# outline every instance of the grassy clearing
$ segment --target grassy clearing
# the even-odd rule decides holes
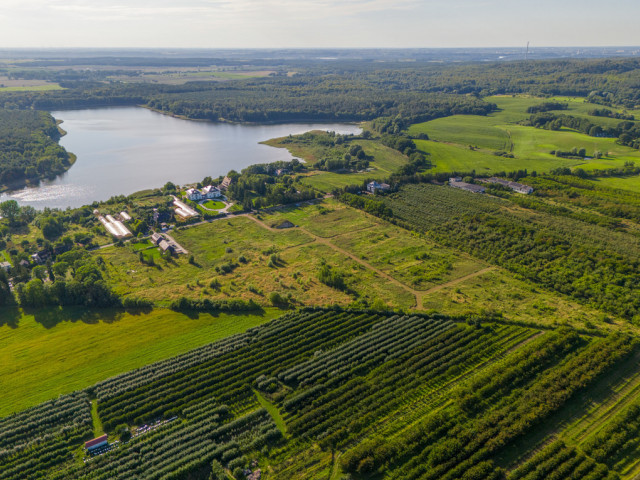
[[[47,91],[60,90],[65,89],[57,84],[46,84],[44,85],[20,86],[10,86],[0,87],[0,92],[16,92],[37,91],[35,92],[43,91]]]
[[[129,313],[119,310],[92,310],[68,307],[63,310],[50,308],[24,313],[17,310],[3,313],[4,323],[0,325],[0,375],[3,387],[0,391],[0,416],[32,406],[61,394],[88,387],[96,382],[117,374],[182,353],[197,347],[245,330],[274,318],[280,314],[279,310],[267,309],[261,314],[197,314],[187,315],[159,308],[148,313]]]
[[[350,173],[346,174],[331,172],[312,171],[314,172],[300,177],[302,183],[317,189],[322,192],[332,192],[334,189],[356,184],[360,184],[370,179],[381,180],[388,176],[385,172],[374,170],[370,172],[360,173]]]
[[[429,137],[445,142],[449,142],[464,145],[471,145],[496,151],[497,150],[509,151],[511,143],[509,136],[505,130],[491,125],[487,122],[479,122],[478,118],[485,118],[471,115],[455,115],[457,116],[437,119],[429,122],[412,125],[409,129],[409,134],[415,136],[421,133],[427,133]]]
[[[463,281],[426,294],[423,298],[423,309],[434,310],[450,315],[465,314],[482,310],[500,312],[506,319],[530,322],[547,326],[557,326],[566,324],[579,328],[595,325],[608,328],[629,328],[627,323],[614,320],[609,324],[602,322],[605,315],[598,311],[575,303],[565,298],[543,290],[528,283],[517,279],[509,273],[498,269],[485,273],[480,276]]]
[[[530,106],[553,100],[569,103],[569,109],[561,112],[578,117],[588,117],[592,122],[604,125],[616,125],[620,120],[589,116],[588,111],[599,106],[584,102],[582,98],[558,97],[554,99],[545,99],[529,97],[503,97],[489,97],[485,100],[498,104],[499,110],[487,116],[457,115],[413,125],[409,129],[409,134],[427,133],[432,141],[416,140],[418,148],[431,154],[431,161],[435,164],[434,171],[468,171],[475,170],[480,173],[525,169],[541,172],[564,166],[575,167],[579,166],[585,170],[610,168],[622,166],[625,161],[640,161],[640,151],[616,144],[615,139],[593,137],[567,129],[552,131],[517,124],[530,116],[525,110]],[[574,148],[586,148],[588,156],[597,150],[605,154],[601,160],[557,158],[549,153],[554,150],[568,151]],[[504,151],[512,153],[515,158],[507,158],[493,155],[493,151]],[[479,147],[472,151],[469,146]]]
[[[92,416],[94,431],[93,429],[94,439],[104,434],[104,430],[98,413],[97,406],[97,400],[93,399],[91,402],[91,416]]]
[[[153,244],[150,239],[146,238],[144,239],[136,240],[129,242],[129,246],[133,248],[133,250],[137,252],[148,248],[153,246]]]
[[[550,155],[550,161],[525,162],[519,158],[507,158],[495,155],[486,151],[471,150],[464,146],[433,141],[415,140],[418,149],[431,154],[430,159],[435,167],[428,171],[441,172],[461,171],[468,172],[474,170],[478,173],[487,173],[497,171],[509,171],[524,168],[541,171],[566,165],[567,161],[562,159],[557,159]]]
[[[289,206],[280,208],[264,216],[263,220],[269,225],[275,225],[280,223],[285,219],[306,229],[313,234],[324,238],[328,238],[371,227],[379,223],[378,219],[367,215],[355,209],[348,207],[333,199],[327,199],[320,204],[302,207]]]
[[[357,173],[341,173],[321,171],[313,171],[311,174],[301,177],[301,181],[306,184],[325,192],[331,192],[333,189],[355,184],[362,183],[368,180],[382,180],[388,177],[402,166],[407,163],[407,157],[399,152],[377,142],[373,140],[359,140],[353,143],[361,144],[367,155],[374,157],[369,165],[370,171]],[[307,161],[306,153],[301,151],[300,156]]]
[[[482,269],[484,265],[458,253],[436,245],[423,237],[412,235],[405,230],[385,225],[376,225],[375,227],[344,234],[335,240],[341,247],[349,251],[405,284],[417,290],[425,290],[437,285]]]
[[[415,297],[397,285],[385,286],[377,274],[332,248],[315,242],[313,237],[295,228],[275,231],[270,231],[245,216],[205,224],[173,233],[174,237],[194,256],[195,264],[190,264],[185,256],[175,257],[169,263],[159,258],[153,266],[142,264],[137,253],[126,247],[112,247],[95,252],[106,260],[108,279],[118,293],[149,299],[164,304],[179,297],[224,299],[229,298],[251,299],[263,305],[269,305],[269,296],[272,291],[289,297],[294,305],[349,305],[356,298],[362,298],[370,303],[380,298],[388,306],[407,308],[415,306]],[[334,203],[335,209],[324,215],[319,215],[310,231],[328,236],[374,224],[363,213]],[[323,261],[342,271],[352,294],[338,291],[319,282],[317,276]],[[299,213],[300,221],[306,215],[309,223],[314,222],[308,213]],[[221,269],[230,267],[230,271],[224,273]],[[296,222],[295,213],[291,219]]]
[[[241,217],[228,220],[222,220],[172,233],[175,239],[195,257],[195,264],[188,263],[187,255],[173,257],[168,263],[161,259],[153,266],[144,265],[139,261],[138,254],[126,247],[114,247],[101,250],[96,253],[104,258],[108,267],[108,277],[118,293],[125,294],[129,293],[152,300],[168,302],[181,296],[186,296],[192,298],[207,295],[216,298],[225,298],[229,296],[237,296],[240,286],[234,284],[240,274],[244,279],[251,277],[252,270],[260,265],[266,268],[269,254],[262,253],[271,249],[278,252],[311,241],[310,237],[296,230],[284,232],[281,236],[278,232],[271,232],[259,226],[249,219]],[[216,273],[215,268],[230,264],[236,265],[233,274],[223,275]],[[224,283],[227,288],[209,287],[214,278]],[[240,256],[245,256],[246,263],[238,261]],[[245,282],[241,290],[247,290]]]
[[[254,392],[261,407],[265,408],[282,434],[286,436],[287,432],[287,428],[284,420],[277,407],[261,394],[258,391],[254,390]]]
[[[640,176],[631,176],[629,177],[605,177],[594,179],[597,184],[609,187],[633,191],[634,192],[640,192]]]

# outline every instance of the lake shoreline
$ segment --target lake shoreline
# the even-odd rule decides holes
[[[145,105],[136,105],[142,108],[170,117],[190,121],[217,124],[222,124],[248,126],[273,126],[291,124],[319,124],[323,123],[332,124],[338,124],[360,126],[367,121],[321,120],[311,118],[304,120],[289,120],[281,122],[274,121],[270,122],[240,122],[224,119],[215,120],[203,119],[196,119],[158,109]]]
[[[275,138],[317,129],[358,134],[362,127],[353,123],[323,123],[293,122],[273,124],[244,124],[182,118],[142,106],[110,106],[101,108],[85,108],[73,110],[56,110],[51,112],[59,126],[63,121],[65,128],[61,132],[60,144],[70,155],[70,168],[54,178],[28,182],[15,182],[0,191],[0,201],[15,199],[20,205],[30,205],[37,209],[77,207],[107,200],[112,196],[129,195],[139,191],[162,187],[167,181],[182,185],[199,182],[206,176],[215,177],[226,175],[230,170],[238,171],[251,165],[291,160],[295,156],[280,148],[273,148],[264,142]]]

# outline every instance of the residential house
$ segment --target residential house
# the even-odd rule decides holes
[[[198,190],[194,188],[191,188],[186,191],[187,198],[192,201],[196,201],[204,199],[203,198],[202,193]]]
[[[164,239],[162,235],[159,233],[153,233],[151,236],[151,241],[156,245],[157,245]]]
[[[31,259],[37,264],[43,264],[49,259],[51,255],[49,251],[47,250],[43,250],[41,251],[31,255]]]
[[[208,185],[202,189],[202,194],[205,199],[220,198],[222,195],[220,191],[217,187],[210,185]]]
[[[390,190],[390,185],[389,185],[385,183],[378,183],[377,181],[373,181],[369,183],[368,183],[366,189],[367,187],[367,191],[371,193],[375,193],[377,190],[386,191]]]
[[[175,247],[167,241],[168,240],[162,239],[158,245],[161,250],[163,253],[169,251],[170,253],[174,253]]]

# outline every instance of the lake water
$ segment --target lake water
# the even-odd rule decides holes
[[[301,133],[315,129],[333,131],[344,134],[361,132],[361,128],[352,124],[287,124],[254,126],[223,124],[182,120],[137,107],[119,107],[92,109],[55,111],[52,115],[63,122],[61,126],[68,133],[59,141],[68,151],[77,155],[77,161],[67,172],[52,180],[43,182],[37,187],[29,187],[0,195],[0,201],[15,199],[22,205],[30,205],[38,209],[46,207],[76,207],[122,194],[127,195],[140,190],[161,187],[169,180],[177,185],[201,181],[205,176],[218,177],[233,169],[238,171],[252,164],[293,159],[286,149],[269,147],[258,143],[272,138]]]

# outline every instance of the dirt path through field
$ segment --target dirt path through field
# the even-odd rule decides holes
[[[463,282],[467,280],[484,274],[490,271],[495,270],[496,267],[491,266],[485,268],[458,278],[454,279],[421,292],[421,295],[427,295],[435,292],[447,287]]]
[[[488,267],[473,273],[457,278],[436,286],[424,291],[414,289],[385,272],[377,268],[371,264],[332,242],[329,238],[321,237],[302,227],[295,227],[299,230],[313,238],[315,242],[326,246],[350,258],[359,264],[372,271],[382,278],[412,294],[416,301],[414,309],[421,309],[423,305],[423,298],[424,296],[444,288],[483,274],[495,269],[495,267]],[[281,229],[274,228],[268,225],[261,220],[252,215],[246,214],[245,216],[249,218],[265,229],[274,232],[281,232]]]

